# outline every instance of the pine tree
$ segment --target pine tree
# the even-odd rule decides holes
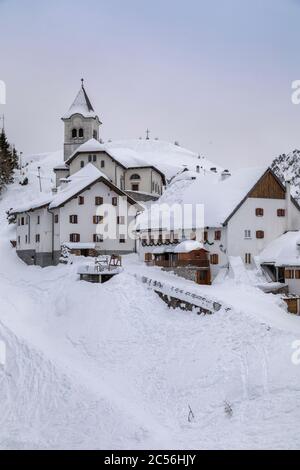
[[[11,149],[10,145],[7,139],[4,129],[1,130],[0,137],[0,190],[5,185],[13,182],[13,175],[14,169],[18,167],[18,155],[15,149]]]

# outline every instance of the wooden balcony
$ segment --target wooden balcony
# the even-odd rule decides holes
[[[175,267],[183,267],[192,266],[198,268],[209,268],[210,265],[209,260],[205,260],[201,259],[198,260],[194,259],[189,259],[191,260],[185,259],[187,260],[155,260],[147,262],[148,267],[149,266],[156,266],[168,268]]]

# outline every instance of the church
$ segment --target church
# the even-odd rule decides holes
[[[64,163],[54,168],[55,178],[55,186],[49,195],[10,211],[10,215],[15,217],[17,225],[16,247],[18,256],[28,264],[35,264],[43,267],[58,264],[61,254],[62,247],[66,246],[79,255],[118,254],[128,254],[136,251],[136,240],[129,231],[135,226],[136,215],[143,210],[142,203],[156,200],[162,195],[166,182],[165,175],[157,168],[140,157],[130,158],[119,149],[114,150],[103,144],[100,138],[100,130],[101,122],[88,96],[82,80],[80,89],[74,101],[62,118],[64,125]]]

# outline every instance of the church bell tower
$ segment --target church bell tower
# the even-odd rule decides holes
[[[74,101],[66,114],[61,118],[64,123],[64,160],[66,161],[75,151],[82,144],[93,138],[99,141],[99,126],[102,124],[94,110],[90,100],[86,92],[84,85],[84,80],[82,79],[81,87]]]

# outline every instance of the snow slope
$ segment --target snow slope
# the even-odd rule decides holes
[[[265,294],[250,286],[230,282],[210,287],[201,287],[155,268],[149,268],[139,263],[135,254],[125,258],[125,271],[103,286],[78,281],[76,265],[42,268],[23,265],[8,242],[14,235],[14,227],[6,224],[5,211],[12,206],[37,197],[39,190],[35,160],[28,168],[30,183],[26,188],[13,184],[0,200],[0,338],[7,346],[7,364],[0,368],[0,448],[72,448],[120,449],[137,448],[225,449],[230,448],[299,448],[300,438],[297,430],[300,417],[300,399],[299,368],[291,363],[292,343],[300,337],[300,320],[285,313],[275,297]],[[222,310],[211,316],[199,316],[186,312],[169,310],[153,292],[135,278],[135,273],[146,273],[171,284],[199,290],[203,295],[212,296],[231,306],[231,311]],[[56,155],[39,157],[43,178],[43,190],[48,191],[51,185],[46,169]],[[189,405],[196,417],[192,423],[188,421]],[[227,415],[225,402],[231,404],[232,416]]]

